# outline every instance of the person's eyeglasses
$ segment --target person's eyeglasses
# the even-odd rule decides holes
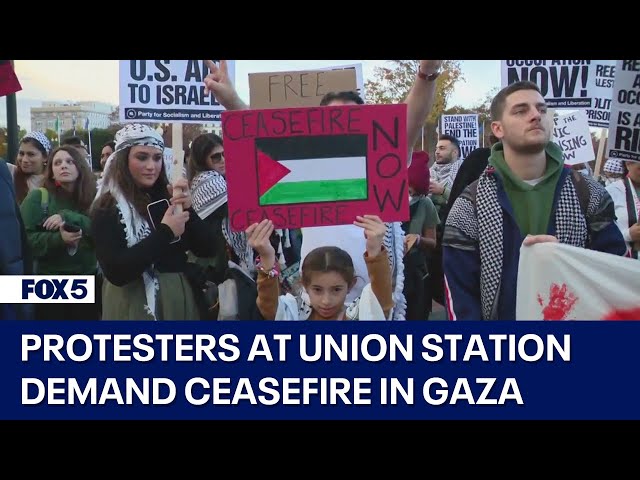
[[[224,151],[223,151],[211,155],[212,160],[217,163],[223,160],[224,156]]]

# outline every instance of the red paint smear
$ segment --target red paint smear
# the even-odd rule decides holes
[[[543,308],[542,312],[544,320],[566,320],[569,313],[570,313],[578,299],[572,292],[568,290],[566,284],[558,285],[554,283],[551,285],[549,293],[549,301],[547,306]],[[538,294],[538,300],[542,306],[543,304],[542,299]]]
[[[537,296],[537,299],[540,306],[543,306],[544,304],[543,299],[539,293]]]
[[[614,310],[610,312],[601,319],[604,320],[640,320],[640,307],[637,308],[624,310]]]

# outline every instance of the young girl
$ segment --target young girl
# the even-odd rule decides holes
[[[37,274],[46,275],[96,275],[97,264],[88,211],[96,193],[95,179],[84,158],[76,148],[69,146],[63,146],[54,150],[49,158],[45,175],[44,187],[30,192],[21,205],[21,211],[32,253],[37,262]],[[94,304],[36,304],[36,319],[61,320],[67,319],[78,320],[97,320],[99,312]]]
[[[364,229],[366,241],[366,250],[364,256],[371,283],[365,286],[360,297],[345,309],[345,300],[349,291],[353,288],[356,282],[352,258],[343,250],[337,247],[322,247],[312,250],[306,257],[302,266],[302,284],[307,292],[295,298],[290,294],[279,296],[278,270],[275,251],[270,241],[270,237],[274,229],[272,221],[266,220],[249,226],[246,231],[250,246],[259,254],[258,269],[258,294],[257,305],[263,318],[267,320],[385,320],[389,318],[393,304],[392,297],[391,274],[387,253],[383,245],[387,227],[376,215],[357,216],[354,225]]]

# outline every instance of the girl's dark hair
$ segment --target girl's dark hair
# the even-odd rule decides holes
[[[161,160],[162,166],[159,177],[149,191],[144,191],[136,185],[130,171],[128,158],[132,147],[129,147],[116,153],[112,160],[113,164],[107,173],[103,178],[103,182],[107,182],[113,181],[118,186],[124,197],[136,210],[143,218],[149,221],[147,209],[147,205],[151,202],[152,197],[155,199],[165,198],[169,199],[167,188],[169,182],[166,173],[163,160]],[[95,202],[93,207],[93,211],[100,209],[110,209],[115,203],[115,198],[108,192],[101,195]]]
[[[20,163],[16,161],[16,167],[14,175],[14,187],[16,194],[16,199],[19,205],[29,193],[27,179],[29,175],[25,174],[22,170]],[[45,171],[46,171],[47,151],[41,143],[34,138],[29,137],[22,140],[19,144],[30,144],[35,147],[41,152],[45,159],[44,162]]]
[[[305,258],[302,265],[302,281],[305,286],[309,285],[311,281],[311,275],[314,273],[335,272],[341,275],[350,287],[354,284],[355,275],[355,271],[352,259],[347,252],[337,247],[331,246],[327,246],[317,248],[311,251]]]
[[[199,134],[191,143],[190,154],[188,160],[188,179],[189,184],[197,174],[206,171],[211,170],[207,165],[207,159],[214,148],[219,145],[222,146],[223,144],[222,138],[213,133]]]
[[[45,175],[44,186],[52,195],[69,199],[76,209],[83,213],[88,212],[96,194],[96,179],[89,167],[87,162],[78,149],[70,145],[64,145],[53,150],[49,156]],[[65,151],[70,155],[78,171],[78,176],[75,183],[73,192],[69,193],[57,184],[53,177],[53,161],[55,154],[60,151]]]

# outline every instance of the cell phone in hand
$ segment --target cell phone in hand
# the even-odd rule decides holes
[[[64,223],[62,227],[66,232],[75,233],[80,231],[82,229],[78,226],[70,223]]]
[[[163,199],[149,204],[148,203],[147,208],[148,214],[153,228],[157,229],[162,222],[162,220],[167,210],[170,206],[168,199]],[[181,237],[177,235],[170,243],[175,243],[180,241]]]

